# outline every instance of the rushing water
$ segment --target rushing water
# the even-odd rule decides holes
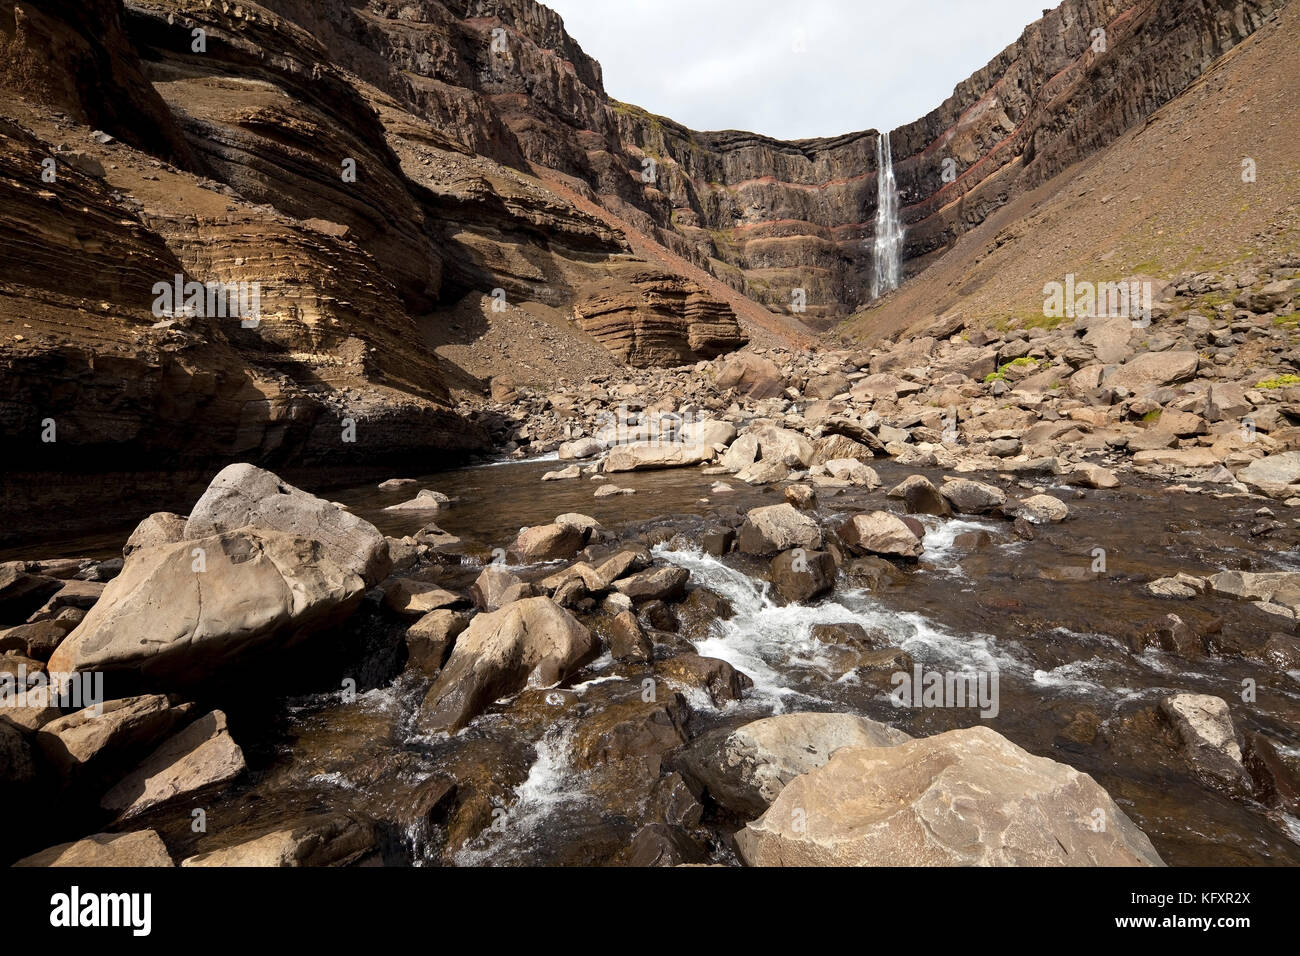
[[[878,136],[876,147],[876,161],[878,173],[877,208],[874,233],[872,294],[874,298],[899,287],[901,279],[901,265],[904,231],[901,219],[900,201],[892,165],[891,135],[887,132]]]
[[[867,588],[843,572],[832,595],[809,606],[782,605],[763,578],[764,563],[734,555],[719,560],[698,550],[699,533],[755,506],[780,502],[780,491],[729,480],[733,494],[711,493],[714,478],[692,468],[617,476],[635,495],[597,499],[589,479],[540,483],[551,462],[530,462],[429,474],[407,489],[314,489],[399,536],[431,521],[460,538],[469,562],[434,569],[442,585],[464,590],[478,573],[477,561],[510,541],[521,525],[542,523],[565,511],[591,514],[614,540],[653,540],[656,557],[690,569],[692,585],[725,597],[734,612],[691,634],[699,653],[728,661],[755,681],[743,700],[715,705],[704,692],[681,688],[691,708],[691,734],[784,711],[829,710],[862,714],[920,736],[983,722],[1028,750],[1069,764],[1096,777],[1171,864],[1300,864],[1300,821],[1247,799],[1231,798],[1198,778],[1153,712],[1162,696],[1176,692],[1211,693],[1228,701],[1239,733],[1263,732],[1293,753],[1300,740],[1300,673],[1284,673],[1255,653],[1276,624],[1248,603],[1208,597],[1173,603],[1146,594],[1144,581],[1183,570],[1200,575],[1225,568],[1280,569],[1294,564],[1288,538],[1250,538],[1249,527],[1259,500],[1170,493],[1133,479],[1119,490],[1083,492],[1037,485],[1069,502],[1071,519],[1021,540],[1004,520],[924,517],[926,556]],[[356,629],[377,628],[384,640],[357,642],[364,669],[356,700],[344,700],[334,679],[287,701],[221,702],[249,759],[250,775],[210,810],[210,832],[257,834],[305,812],[347,810],[392,823],[383,854],[388,862],[511,865],[609,862],[628,844],[642,823],[646,792],[575,763],[574,742],[591,716],[636,691],[638,679],[604,653],[561,688],[528,691],[501,701],[455,737],[421,735],[414,722],[426,682],[386,664],[401,633],[375,612]],[[984,716],[975,708],[898,707],[888,671],[864,671],[844,649],[812,639],[814,624],[861,624],[929,670],[998,674],[998,713]],[[493,796],[486,827],[443,854],[445,835],[410,813],[421,787],[441,775],[477,780]],[[1127,641],[1137,626],[1172,612],[1215,640],[1221,651],[1185,658],[1152,649],[1136,654]],[[817,516],[829,528],[854,511],[897,508],[883,491],[916,470],[880,461],[881,490],[822,491]],[[180,854],[210,848],[190,832],[187,808],[151,822]],[[454,501],[433,515],[384,510],[423,487],[447,493]],[[711,858],[732,863],[722,824]],[[1086,573],[1099,546],[1107,551],[1107,574]],[[547,575],[552,565],[517,569],[528,579]],[[1258,685],[1257,701],[1241,700],[1246,679]]]

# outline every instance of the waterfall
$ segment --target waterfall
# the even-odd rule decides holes
[[[876,156],[878,175],[878,198],[874,237],[872,293],[873,298],[897,288],[900,284],[903,235],[898,192],[892,166],[892,155],[889,134],[885,133],[877,137]]]

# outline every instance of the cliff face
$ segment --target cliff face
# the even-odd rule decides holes
[[[404,101],[458,141],[505,164],[532,163],[569,174],[587,185],[606,208],[773,310],[789,311],[794,289],[804,289],[809,319],[841,317],[867,302],[876,201],[875,130],[790,143],[736,130],[705,134],[610,99],[603,91],[599,66],[582,52],[550,10],[530,0],[365,3],[343,16],[297,0],[268,0],[268,4],[306,22],[349,67]],[[1252,33],[1284,0],[1068,0],[1036,22],[984,68],[960,84],[948,100],[917,121],[892,132],[895,172],[905,208],[907,270],[914,274],[995,209],[1104,146],[1182,91],[1218,57]]]
[[[422,456],[428,465],[486,446],[486,435],[453,412],[446,369],[426,331],[444,322],[443,312],[468,295],[571,308],[590,288],[629,268],[643,281],[624,288],[626,332],[605,326],[615,354],[634,364],[696,361],[745,342],[730,308],[697,285],[636,258],[618,229],[558,196],[529,173],[516,139],[486,99],[479,104],[457,49],[486,24],[473,9],[440,9],[413,33],[383,30],[385,9],[314,3],[250,4],[94,1],[0,4],[0,90],[0,362],[0,421],[10,448],[6,502],[21,510],[23,480],[37,500],[43,475],[152,469],[202,472],[239,457],[274,466],[343,467]],[[181,281],[257,289],[257,321],[173,301],[158,309],[155,286]],[[448,80],[427,84],[402,72],[403,53],[449,45],[445,64],[428,67]],[[537,7],[529,27],[562,50],[567,42],[557,17]],[[574,83],[600,88],[595,63]],[[434,28],[442,45],[417,35]]]

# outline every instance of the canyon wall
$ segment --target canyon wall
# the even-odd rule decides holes
[[[834,320],[867,303],[876,198],[875,130],[790,142],[739,131],[698,132],[607,96],[598,65],[578,47],[554,12],[530,0],[465,0],[310,4],[303,0],[266,0],[318,34],[338,60],[395,96],[467,147],[506,164],[543,166],[570,175],[590,189],[605,207],[774,311],[789,311],[794,288],[805,289],[808,319]],[[929,114],[892,132],[894,163],[904,207],[908,272],[920,270],[990,212],[1104,146],[1188,87],[1213,61],[1253,32],[1284,0],[1067,0],[1040,19]]]

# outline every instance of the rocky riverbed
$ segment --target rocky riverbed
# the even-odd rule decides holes
[[[29,823],[11,848],[26,863],[345,865],[606,864],[1270,864],[1300,862],[1300,563],[1295,556],[1300,469],[1291,327],[1298,286],[1294,266],[1279,264],[1261,275],[1180,277],[1160,296],[1152,326],[1092,317],[1042,328],[971,331],[955,316],[869,351],[783,352],[756,348],[677,370],[628,370],[543,392],[494,381],[492,399],[468,409],[508,457],[493,464],[307,491],[250,464],[224,468],[185,514],[153,513],[113,544],[70,539],[2,565],[3,801]]]

